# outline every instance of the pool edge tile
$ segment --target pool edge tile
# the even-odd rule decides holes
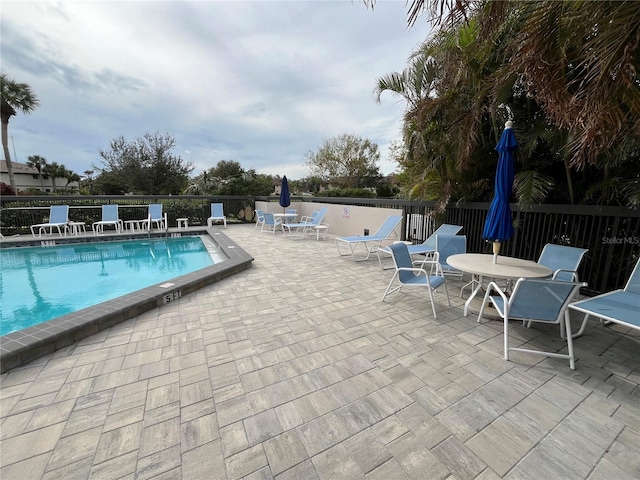
[[[199,232],[208,235],[229,258],[225,261],[170,280],[174,285],[169,290],[157,284],[106,302],[15,332],[0,337],[0,373],[4,373],[31,361],[128,320],[154,308],[163,306],[163,297],[170,291],[180,290],[183,297],[206,286],[243,271],[251,267],[254,258],[215,227]],[[229,246],[235,247],[229,252]]]

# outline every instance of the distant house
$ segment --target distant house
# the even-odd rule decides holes
[[[37,169],[22,163],[12,162],[13,172],[17,190],[19,191],[36,190],[43,191],[42,184]],[[71,182],[67,184],[67,178],[56,178],[56,186],[59,191],[61,189],[79,191],[79,182]],[[0,163],[0,181],[10,186],[10,181],[6,161],[2,160]],[[51,178],[47,175],[43,175],[44,192],[53,193],[53,183]]]

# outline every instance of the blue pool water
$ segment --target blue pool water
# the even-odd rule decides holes
[[[213,265],[212,256],[199,236],[174,238],[135,240],[40,247],[0,248],[0,335],[5,335],[123,295]]]

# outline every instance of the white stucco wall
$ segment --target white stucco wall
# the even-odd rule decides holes
[[[329,225],[328,233],[337,236],[344,236],[363,235],[365,229],[369,229],[369,234],[373,234],[383,223],[389,215],[402,215],[402,209],[379,208],[359,206],[349,206],[317,203],[299,202],[294,202],[287,208],[296,208],[299,217],[304,215],[310,216],[314,210],[318,210],[324,206],[329,206],[329,211],[322,222]],[[278,213],[283,213],[284,209],[276,202],[272,202],[256,201],[256,208],[264,211]],[[401,230],[401,223],[396,229],[397,238],[400,238]]]

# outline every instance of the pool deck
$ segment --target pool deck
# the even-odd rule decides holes
[[[376,259],[357,263],[338,255],[331,233],[325,240],[293,240],[280,234],[261,234],[251,225],[231,225],[223,232],[255,258],[251,267],[161,307],[157,307],[0,375],[0,476],[3,480],[46,479],[354,479],[385,480],[412,479],[640,479],[640,334],[592,320],[583,336],[575,340],[576,371],[569,370],[568,361],[515,353],[509,362],[502,358],[502,322],[490,320],[478,324],[474,316],[464,317],[458,291],[463,282],[448,280],[452,307],[447,306],[443,293],[436,293],[437,320],[431,317],[428,300],[412,290],[380,299],[394,271],[381,270]],[[514,324],[512,339],[563,350],[557,326],[525,328]]]
[[[0,374],[29,362],[41,356],[72,344],[82,339],[162,305],[168,295],[172,298],[190,293],[250,267],[253,260],[243,249],[216,228],[193,227],[189,229],[169,229],[168,233],[156,231],[148,234],[152,238],[164,238],[167,234],[211,236],[211,245],[216,245],[216,253],[227,260],[168,281],[147,287],[109,301],[104,302],[0,337]],[[133,233],[128,232],[118,233],[110,232],[98,235],[90,233],[80,236],[71,235],[67,236],[54,235],[46,237],[34,237],[30,235],[3,239],[3,246],[37,246],[42,242],[54,242],[59,245],[94,242],[116,241],[147,238],[147,232]]]

